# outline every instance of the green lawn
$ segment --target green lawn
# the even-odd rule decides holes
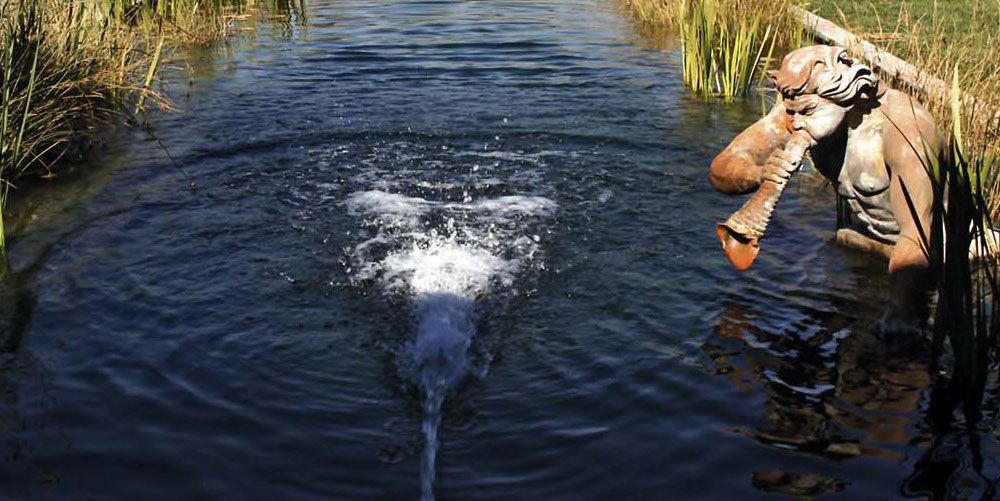
[[[903,57],[920,47],[923,51],[935,44],[958,44],[961,49],[984,55],[988,54],[988,46],[997,44],[1000,33],[1000,0],[874,0],[860,1],[830,0],[813,0],[807,5],[811,10],[851,30],[876,44],[886,46]]]

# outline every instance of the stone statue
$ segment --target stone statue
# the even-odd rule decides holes
[[[934,188],[927,170],[929,154],[944,162],[941,152],[944,142],[931,115],[912,98],[881,83],[870,68],[853,60],[842,47],[812,46],[793,51],[785,57],[779,70],[770,74],[782,98],[766,116],[739,134],[711,163],[710,182],[715,189],[728,194],[740,194],[760,189],[753,199],[718,229],[725,248],[736,268],[746,268],[756,254],[757,238],[762,236],[772,209],[791,174],[798,168],[806,147],[817,170],[834,183],[839,194],[845,198],[862,235],[892,246],[889,264],[890,302],[881,323],[885,330],[913,330],[924,320],[930,283],[928,260],[923,234],[929,238]],[[752,256],[740,258],[741,247],[752,246]]]

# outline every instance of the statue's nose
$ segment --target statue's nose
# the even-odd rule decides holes
[[[804,121],[801,117],[801,115],[796,114],[791,121],[792,128],[792,132],[803,130],[804,126]]]
[[[786,128],[789,133],[793,133],[797,131],[802,129],[803,124],[796,117],[796,115],[792,115],[787,117],[786,116],[785,124]]]

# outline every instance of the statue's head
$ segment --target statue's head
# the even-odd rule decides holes
[[[829,136],[838,130],[850,110],[860,102],[876,100],[881,96],[879,81],[870,68],[853,60],[842,47],[811,46],[795,50],[785,57],[780,68],[770,73],[776,87],[783,97],[788,116],[787,125],[790,130],[805,130],[817,141]]]

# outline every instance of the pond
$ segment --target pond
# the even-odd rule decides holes
[[[743,274],[730,269],[713,230],[743,199],[716,194],[707,183],[708,162],[734,135],[762,113],[760,96],[728,104],[694,97],[681,84],[678,50],[649,42],[609,1],[314,1],[288,19],[264,23],[224,47],[174,61],[169,86],[179,111],[151,116],[156,142],[140,131],[127,132],[95,154],[88,171],[29,193],[17,202],[22,219],[11,249],[11,275],[0,299],[4,348],[0,362],[0,484],[11,497],[100,498],[559,499],[739,498],[829,493],[833,499],[989,495],[999,456],[990,428],[965,430],[934,376],[927,340],[880,336],[872,329],[886,294],[885,262],[831,244],[836,219],[830,187],[801,176],[784,197],[755,267]],[[983,423],[995,421],[996,397],[990,393]]]

